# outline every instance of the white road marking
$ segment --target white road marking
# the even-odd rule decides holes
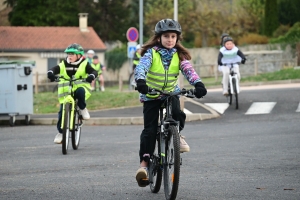
[[[218,113],[223,114],[225,111],[229,106],[229,104],[227,103],[205,103],[205,105],[206,105],[217,111]]]
[[[277,102],[254,102],[250,107],[245,114],[247,115],[256,114],[267,114],[271,112],[271,111],[274,107],[276,103]]]
[[[192,112],[184,108],[184,113],[187,114],[192,114]]]
[[[296,111],[296,112],[300,112],[300,103],[299,101],[298,107]]]

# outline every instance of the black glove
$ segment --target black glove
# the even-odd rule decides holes
[[[92,74],[91,74],[86,78],[86,82],[91,83],[95,78],[96,77]]]
[[[137,85],[137,89],[140,93],[145,94],[147,94],[149,89],[147,85],[146,86],[146,81],[142,79],[139,79],[136,81]]]
[[[56,76],[52,73],[54,72],[50,71],[47,73],[48,80],[49,78],[51,82],[54,82],[56,78]]]
[[[245,64],[246,60],[246,58],[243,58],[241,62],[243,64]]]
[[[206,95],[207,93],[207,91],[203,83],[201,82],[197,82],[195,86],[195,96],[198,98],[200,98]]]
[[[218,65],[221,66],[224,64],[222,62],[218,62]]]

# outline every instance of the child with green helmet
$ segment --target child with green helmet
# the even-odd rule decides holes
[[[68,79],[72,78],[73,76],[78,77],[86,78],[87,83],[83,82],[81,84],[77,84],[75,88],[74,94],[75,97],[78,101],[78,107],[80,108],[82,117],[86,120],[90,118],[90,116],[86,107],[86,100],[91,96],[90,89],[90,83],[97,77],[98,73],[91,66],[83,55],[84,55],[84,50],[79,44],[73,43],[66,48],[64,52],[67,53],[67,57],[58,65],[50,69],[47,73],[47,75],[51,82],[56,81],[56,75],[63,76]],[[54,143],[60,144],[62,141],[62,131],[61,127],[62,113],[62,106],[63,100],[66,94],[62,88],[64,87],[62,83],[66,82],[66,80],[61,79],[59,83],[58,89],[58,93],[59,97],[58,99],[61,105],[58,114],[58,119],[57,126],[58,134],[55,136]]]

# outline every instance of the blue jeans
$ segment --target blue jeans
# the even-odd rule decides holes
[[[75,100],[77,99],[78,101],[77,106],[78,104],[78,107],[82,110],[86,107],[85,98],[85,89],[83,87],[79,87],[79,89],[78,87],[74,94]],[[63,132],[61,128],[62,112],[63,104],[61,104],[60,107],[60,109],[58,113],[58,117],[57,128],[58,132],[61,133]]]

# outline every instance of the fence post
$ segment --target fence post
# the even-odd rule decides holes
[[[257,59],[255,59],[254,62],[254,75],[257,76],[258,72],[258,66]]]
[[[38,94],[38,86],[39,88],[38,81],[38,72],[36,72],[35,75],[35,94]]]

